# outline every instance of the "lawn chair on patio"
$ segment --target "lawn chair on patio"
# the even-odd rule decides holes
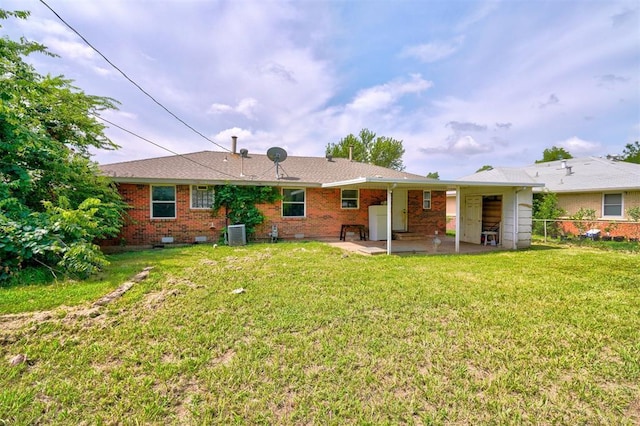
[[[485,246],[489,244],[493,246],[497,245],[499,239],[500,223],[499,221],[498,223],[485,226],[485,230],[481,232],[484,242]]]

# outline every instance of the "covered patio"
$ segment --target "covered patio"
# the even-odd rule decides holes
[[[372,241],[363,241],[337,242],[335,245],[363,253],[378,254],[423,253],[427,254],[446,253],[472,253],[509,249],[528,248],[531,242],[532,187],[544,185],[520,180],[519,176],[502,182],[446,181],[427,179],[394,179],[378,177],[363,177],[346,181],[323,183],[322,188],[386,189],[385,213],[384,218],[386,222],[384,239],[371,237]],[[411,190],[426,191],[455,191],[456,211],[461,213],[455,224],[455,237],[446,237],[443,225],[440,235],[424,234],[424,238],[407,241],[392,238],[399,232],[415,232],[410,226],[398,231],[394,225],[394,221],[399,211],[410,219],[421,213],[407,208],[406,204],[395,210],[394,192]],[[496,228],[489,231],[484,228],[486,220],[484,200],[491,198],[497,200],[497,220],[492,224]],[[499,239],[498,245],[483,245],[488,233],[493,235],[493,240]],[[442,210],[443,220],[446,220],[446,212]],[[437,237],[441,244],[433,244]]]

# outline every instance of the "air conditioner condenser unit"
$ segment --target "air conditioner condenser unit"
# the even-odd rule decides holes
[[[246,229],[244,223],[239,225],[228,225],[227,230],[228,246],[237,246],[246,245]]]

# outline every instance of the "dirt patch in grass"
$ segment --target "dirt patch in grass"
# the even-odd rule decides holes
[[[637,397],[636,399],[632,401],[627,410],[626,415],[634,424],[640,424],[640,397]]]
[[[137,274],[130,280],[124,283],[115,290],[96,301],[89,306],[80,306],[74,307],[62,306],[53,310],[32,312],[20,314],[12,314],[0,315],[0,327],[2,331],[0,334],[0,344],[9,343],[13,342],[18,338],[17,334],[26,327],[31,326],[33,330],[39,325],[46,322],[56,321],[67,324],[73,323],[80,319],[88,319],[101,321],[102,311],[104,307],[120,297],[133,287],[134,283],[139,283],[147,278],[152,267],[147,267]]]
[[[235,350],[231,349],[229,349],[219,356],[211,360],[211,365],[214,367],[220,365],[228,365],[232,360],[235,356],[236,354]]]

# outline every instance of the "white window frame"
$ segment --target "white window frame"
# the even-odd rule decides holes
[[[341,202],[340,204],[342,209],[354,210],[359,209],[359,197],[360,199],[359,189],[342,189],[340,190],[341,198]],[[357,192],[355,198],[353,197],[344,198],[344,191],[353,191]],[[344,204],[345,201],[351,201],[355,200],[357,206],[353,207],[348,207],[350,206],[345,207]]]
[[[609,218],[622,218],[624,214],[624,192],[610,192],[608,193],[603,193],[602,198],[602,217]],[[605,214],[605,206],[616,206],[619,204],[606,204],[605,199],[607,195],[620,195],[620,215],[609,215]]]
[[[210,185],[190,185],[190,209],[199,210],[211,209],[215,199],[215,195],[214,186]],[[206,206],[194,206],[194,191],[210,192],[210,205]]]
[[[158,219],[160,220],[165,219],[175,219],[177,216],[177,189],[175,185],[167,185],[160,184],[156,185],[150,185],[150,219]],[[156,187],[172,187],[174,194],[174,201],[164,201],[162,200],[154,201],[153,196],[153,189]],[[153,210],[154,204],[174,204],[174,217],[156,217],[153,215],[154,209]]]
[[[426,210],[431,210],[432,204],[432,191],[430,190],[423,190],[423,209]]]
[[[281,208],[281,216],[284,218],[302,218],[306,217],[306,203],[307,199],[306,192],[306,188],[292,187],[283,187],[281,195],[282,195]],[[284,197],[285,190],[289,190],[296,191],[294,190],[302,191],[304,196],[304,202],[294,201],[286,201]],[[285,205],[292,205],[294,204],[298,205],[301,204],[303,205],[303,216],[293,216],[285,215]]]

